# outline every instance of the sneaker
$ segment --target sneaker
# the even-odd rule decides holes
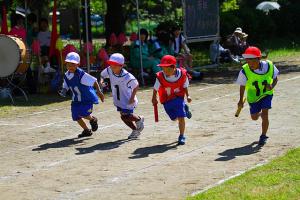
[[[184,145],[185,143],[186,138],[185,137],[184,135],[179,135],[178,140],[178,145]]]
[[[96,117],[93,117],[92,121],[91,119],[90,122],[91,128],[93,132],[97,131],[98,127],[98,125],[97,121],[98,121]]]
[[[191,119],[192,115],[192,113],[191,113],[187,104],[185,104],[185,108],[186,116],[188,119]]]
[[[91,136],[92,134],[91,130],[89,129],[85,129],[85,131],[84,129],[82,133],[78,135],[78,138],[87,137]]]
[[[265,135],[261,135],[259,139],[258,145],[259,144],[260,145],[262,145],[266,144],[266,142],[269,137],[268,137]]]
[[[133,130],[132,132],[128,137],[128,139],[137,139],[141,133],[142,132],[140,132],[137,130]]]
[[[144,128],[144,117],[142,116],[140,116],[140,120],[138,121],[136,121],[137,131],[141,132]]]

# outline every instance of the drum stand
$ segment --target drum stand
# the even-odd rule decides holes
[[[10,98],[13,104],[14,104],[13,91],[17,89],[18,90],[22,93],[26,101],[28,101],[28,97],[24,90],[16,84],[13,81],[15,77],[16,74],[14,74],[6,78],[7,84],[5,87],[1,88],[0,87],[0,92],[2,92],[5,94],[3,95],[8,95]],[[19,81],[20,83],[23,82],[25,75],[26,74],[21,74],[23,75],[19,76],[23,80]]]

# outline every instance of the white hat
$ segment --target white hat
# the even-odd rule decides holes
[[[118,53],[113,53],[115,54],[112,54],[107,62],[107,64],[112,65],[116,65],[123,66],[125,61],[124,56],[122,54]]]
[[[235,33],[241,33],[239,34],[243,33],[242,30],[242,29],[243,28],[237,27],[234,32]]]
[[[67,54],[65,61],[66,62],[77,64],[81,63],[80,62],[80,57],[78,53],[74,52],[71,52]]]

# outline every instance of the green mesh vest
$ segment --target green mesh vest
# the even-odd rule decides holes
[[[271,61],[267,61],[268,65],[268,71],[264,74],[258,74],[251,70],[248,64],[243,65],[244,72],[247,79],[246,86],[247,96],[247,100],[249,103],[253,103],[257,102],[264,97],[268,95],[272,95],[273,93],[273,88],[272,90],[268,90],[266,89],[267,85],[271,84],[273,83],[273,79],[274,67],[272,62]]]

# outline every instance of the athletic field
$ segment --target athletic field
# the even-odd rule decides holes
[[[145,128],[139,140],[127,140],[130,130],[124,125],[112,103],[112,98],[108,96],[103,104],[96,105],[94,112],[99,121],[99,129],[92,137],[77,139],[77,135],[81,132],[80,128],[71,118],[69,102],[64,102],[60,105],[47,110],[30,114],[21,114],[16,117],[8,116],[0,119],[0,199],[107,199],[153,199],[158,200],[183,199],[187,196],[213,186],[223,180],[239,174],[244,171],[264,163],[273,158],[300,144],[300,72],[296,71],[292,72],[288,70],[282,70],[273,100],[273,107],[270,112],[270,127],[268,133],[270,137],[267,144],[261,148],[256,143],[259,137],[261,120],[251,122],[249,114],[249,107],[245,106],[238,118],[234,117],[239,95],[239,86],[233,84],[235,77],[221,78],[206,78],[203,82],[192,84],[190,88],[190,94],[193,100],[190,106],[193,115],[192,119],[186,121],[186,129],[187,143],[183,146],[177,146],[178,128],[176,123],[169,120],[160,104],[159,109],[159,123],[154,123],[153,108],[151,102],[152,89],[138,91],[139,105],[135,113],[145,115]]]

